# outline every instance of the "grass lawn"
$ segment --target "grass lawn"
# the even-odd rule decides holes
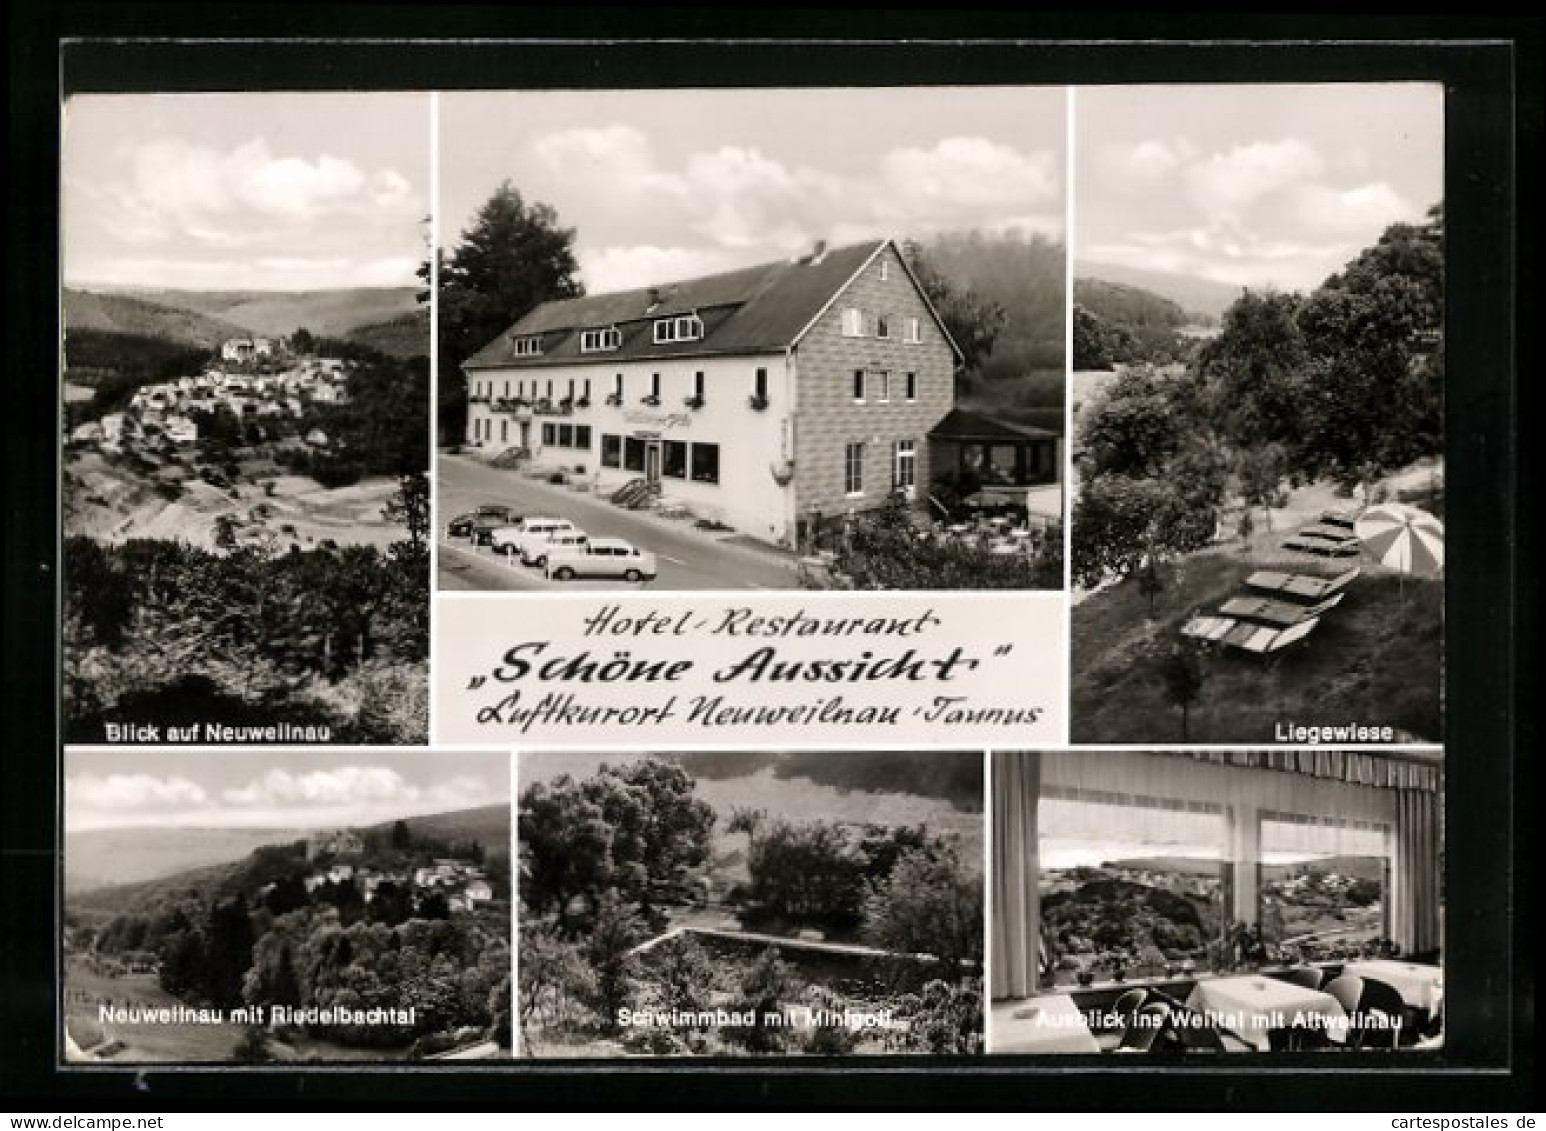
[[[1301,644],[1274,658],[1208,650],[1203,653],[1204,678],[1199,701],[1190,708],[1186,741],[1197,743],[1272,743],[1277,724],[1331,725],[1352,723],[1395,727],[1397,740],[1439,742],[1442,738],[1442,580],[1407,578],[1362,561],[1364,572],[1347,590],[1345,598]],[[1245,589],[1244,580],[1254,570],[1272,567],[1330,576],[1347,567],[1341,563],[1317,563],[1296,555],[1271,564],[1222,549],[1203,551],[1181,561],[1149,618],[1148,602],[1131,579],[1102,590],[1074,606],[1071,685],[1072,739],[1082,744],[1183,742],[1180,711],[1167,703],[1162,683],[1146,658],[1154,648],[1180,639],[1179,629],[1194,613],[1209,612]]]
[[[69,1033],[86,1048],[95,1044],[105,1028],[108,1036],[127,1046],[111,1058],[112,1063],[205,1063],[230,1061],[244,1027],[227,1023],[205,1025],[113,1024],[102,1025],[98,1020],[97,999],[131,1007],[174,1007],[184,1003],[160,988],[154,975],[142,974],[113,978],[93,973],[79,962],[67,963],[65,989],[85,992],[92,1001],[67,1000],[65,1022]]]

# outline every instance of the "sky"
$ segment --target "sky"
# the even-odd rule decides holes
[[[425,257],[429,192],[430,97],[426,94],[271,93],[93,95],[72,97],[65,106],[62,182],[64,276],[67,285],[236,290],[284,290],[415,285],[415,271]]]
[[[1256,289],[1303,290],[1313,288],[1371,243],[1393,222],[1419,220],[1443,194],[1443,115],[1441,86],[1411,83],[1301,86],[1174,86],[1083,88],[1075,92],[1075,259],[1173,272]]]
[[[441,246],[454,247],[482,205],[507,178],[528,202],[546,202],[576,234],[575,250],[589,292],[602,293],[786,258],[824,239],[834,246],[886,236],[902,239],[961,229],[1036,231],[1061,239],[1064,225],[1066,95],[1060,88],[929,88],[447,93],[441,95]]]
[[[398,818],[480,807],[510,801],[509,757],[503,753],[349,752],[333,753],[310,750],[165,750],[73,750],[66,752],[65,827],[71,831],[124,827],[275,827],[294,828],[360,826]]]

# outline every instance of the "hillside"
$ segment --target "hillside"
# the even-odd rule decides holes
[[[429,310],[421,308],[384,321],[359,326],[345,333],[348,339],[388,355],[404,359],[429,356],[430,348]]]
[[[1075,278],[1094,278],[1144,290],[1176,304],[1187,312],[1202,315],[1210,319],[1218,319],[1239,296],[1242,287],[1198,277],[1156,270],[1136,268],[1115,264],[1075,260]]]
[[[475,840],[491,855],[508,854],[510,842],[510,806],[505,803],[476,808],[407,818],[406,822],[412,835],[447,841]],[[360,830],[365,834],[378,834],[389,837],[395,821],[388,821]]]
[[[168,302],[126,295],[65,288],[63,295],[63,311],[67,347],[71,332],[82,330],[107,332],[213,349],[228,338],[244,336],[247,332],[240,324],[218,316]]]
[[[147,909],[192,893],[202,898],[250,891],[292,870],[296,842],[306,838],[307,829],[207,829],[203,830],[113,830],[118,833],[159,832],[171,839],[175,833],[227,834],[232,849],[242,833],[250,833],[257,842],[227,859],[130,883],[122,883],[86,890],[83,886],[71,892],[71,911],[113,914]],[[510,807],[504,804],[406,819],[411,834],[448,842],[475,840],[492,856],[508,856],[510,839]],[[358,830],[368,839],[386,840],[396,821],[387,821]],[[87,834],[72,834],[67,842],[67,857],[77,857],[76,838]],[[81,864],[81,877],[89,875]]]
[[[257,828],[148,828],[119,828],[72,832],[67,836],[65,858],[65,887],[71,891],[143,882],[241,859],[260,845],[288,843],[306,835],[299,829]]]
[[[356,329],[386,322],[414,312],[418,308],[416,286],[385,288],[350,288],[310,291],[198,291],[140,288],[116,288],[113,293],[118,297],[129,296],[219,320],[259,336],[286,337],[302,326],[321,337],[345,337]]]
[[[1088,309],[1107,322],[1135,332],[1154,330],[1172,332],[1191,321],[1191,317],[1178,303],[1143,288],[1092,277],[1083,277],[1074,280],[1074,301]]]

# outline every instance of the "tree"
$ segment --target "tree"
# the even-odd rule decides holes
[[[1184,643],[1178,642],[1160,654],[1155,663],[1156,671],[1163,685],[1167,702],[1181,711],[1181,742],[1189,740],[1189,710],[1200,698],[1205,674],[1197,651]]]
[[[681,935],[658,946],[653,957],[656,977],[665,1007],[687,1013],[700,1011],[709,1005],[714,981],[714,967],[706,950],[691,936]]]
[[[440,379],[442,391],[439,418],[442,443],[459,440],[465,430],[465,381],[462,364],[509,326],[543,301],[578,297],[584,293],[573,248],[574,230],[561,227],[556,210],[544,203],[528,203],[511,183],[505,180],[480,209],[454,249],[443,255],[439,272]]]
[[[927,252],[918,241],[910,240],[903,245],[903,254],[923,290],[962,354],[962,367],[968,373],[976,373],[992,352],[1007,315],[1003,306],[971,289],[953,284],[930,263]]]
[[[592,777],[579,782],[564,776],[551,783],[537,783],[522,794],[517,824],[528,863],[522,896],[535,911],[560,910],[575,896],[594,898],[606,889],[615,889],[626,900],[648,903],[653,893],[679,891],[690,873],[707,859],[710,835],[716,816],[711,806],[694,796],[695,782],[679,765],[648,757],[621,767],[604,766]]]
[[[868,885],[864,905],[864,937],[875,946],[905,954],[927,953],[938,958],[948,980],[960,978],[964,962],[980,962],[983,951],[983,896],[981,876],[967,872],[954,849],[936,850],[913,849],[903,853],[885,877]]]
[[[643,922],[615,891],[607,890],[598,901],[594,926],[586,943],[585,955],[595,975],[593,1006],[605,1030],[612,1031],[618,1027],[620,1011],[632,1001],[639,960],[631,952],[644,936]]]
[[[752,1052],[776,1052],[783,1048],[791,1031],[784,1017],[785,1003],[799,999],[802,987],[793,970],[779,958],[776,948],[769,947],[762,951],[743,976],[740,988],[740,999],[734,1006],[734,1012],[752,1014],[752,1025],[729,1027],[724,1034]]]
[[[411,846],[412,840],[411,834],[407,821],[398,818],[393,824],[390,836],[390,847],[396,851],[405,851]]]
[[[1304,300],[1296,294],[1246,292],[1225,311],[1221,333],[1202,348],[1197,369],[1208,390],[1208,416],[1235,448],[1248,449],[1275,442],[1291,446],[1298,438],[1300,409],[1305,388],[1308,349],[1297,318]]]

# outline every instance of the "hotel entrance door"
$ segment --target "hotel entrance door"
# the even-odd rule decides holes
[[[645,477],[648,484],[652,487],[658,487],[661,475],[662,446],[660,440],[648,440],[645,444]]]

